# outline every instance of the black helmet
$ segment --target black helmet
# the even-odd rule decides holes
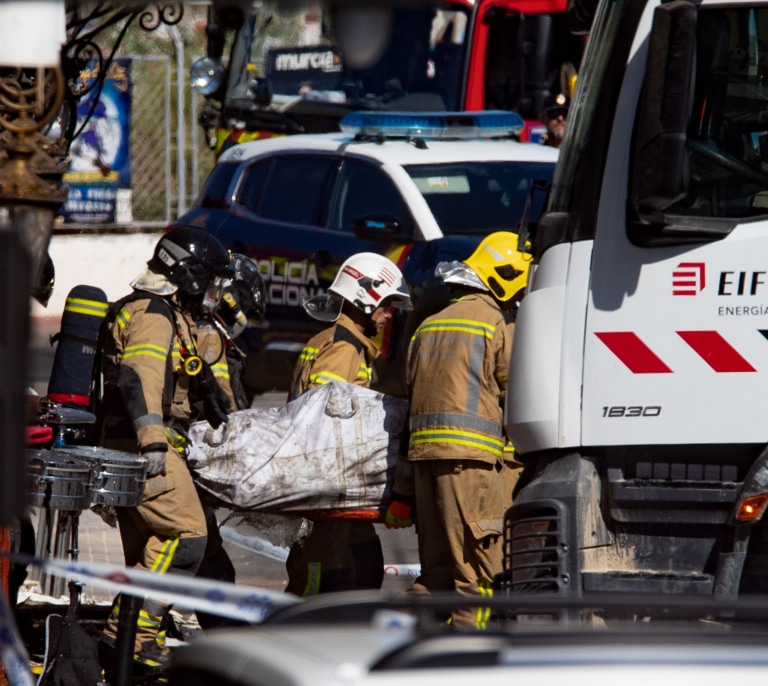
[[[178,227],[170,230],[158,241],[152,258],[148,263],[149,268],[166,276],[181,292],[191,295],[196,295],[204,292],[211,278],[215,276],[230,273],[229,266],[230,260],[228,251],[218,238],[206,231],[196,227]]]
[[[41,265],[36,284],[34,286],[32,295],[43,307],[47,307],[47,305],[53,292],[55,280],[55,271],[54,264],[49,253],[46,253]]]
[[[231,263],[231,275],[223,281],[223,292],[220,305],[217,311],[220,319],[227,328],[233,338],[239,336],[248,325],[259,325],[263,323],[266,310],[266,287],[258,268],[253,261],[243,254],[233,253]]]
[[[233,293],[239,304],[241,309],[251,323],[258,323],[263,320],[266,310],[266,288],[259,270],[252,260],[243,254],[233,253],[231,264],[233,272],[233,281],[232,285]]]

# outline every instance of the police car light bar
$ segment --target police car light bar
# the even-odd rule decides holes
[[[402,137],[409,137],[430,139],[449,138],[463,138],[461,139],[518,135],[523,131],[525,123],[518,113],[503,111],[461,112],[375,112],[357,111],[346,114],[339,124],[343,132],[367,136]]]

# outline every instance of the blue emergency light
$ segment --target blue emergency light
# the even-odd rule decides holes
[[[459,138],[464,139],[518,135],[522,132],[525,126],[524,121],[517,113],[498,110],[477,112],[378,112],[358,111],[347,114],[340,122],[340,129],[345,132],[364,136],[407,137],[430,139]]]

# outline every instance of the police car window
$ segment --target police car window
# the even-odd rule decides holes
[[[687,133],[687,142],[690,164],[690,177],[687,196],[667,209],[668,213],[702,217],[743,218],[768,214],[768,121],[765,116],[768,101],[768,9],[742,8],[700,9],[697,21],[697,52],[693,110]]]
[[[274,159],[270,173],[266,182],[258,213],[262,218],[297,224],[319,225],[324,223],[329,186],[334,165],[334,158],[318,157],[288,156]]]
[[[413,221],[407,206],[399,192],[389,177],[378,167],[355,160],[346,160],[340,173],[333,199],[329,229],[352,233],[352,222],[362,216],[372,214],[388,214],[396,217],[402,228],[401,235],[409,236],[413,234]]]
[[[226,206],[227,200],[227,194],[233,177],[238,165],[237,163],[219,163],[213,168],[206,180],[200,192],[196,205],[207,208],[222,208]]]
[[[256,214],[259,214],[261,201],[267,178],[272,165],[272,160],[251,164],[245,171],[241,182],[239,185],[237,202]]]
[[[554,169],[554,163],[516,162],[467,162],[438,165],[414,165],[404,167],[426,200],[438,224],[445,235],[470,233],[483,234],[499,230],[516,230],[523,213],[528,195],[535,182],[550,182]],[[535,222],[543,209],[544,193],[533,193],[530,218]]]

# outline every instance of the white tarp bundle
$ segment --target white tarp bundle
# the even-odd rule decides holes
[[[224,505],[240,510],[282,513],[332,509],[377,509],[388,500],[407,410],[407,401],[349,384],[334,382],[316,388],[282,407],[238,411],[231,414],[226,426],[215,431],[205,422],[194,423],[190,429],[191,448],[188,462],[198,485]]]

